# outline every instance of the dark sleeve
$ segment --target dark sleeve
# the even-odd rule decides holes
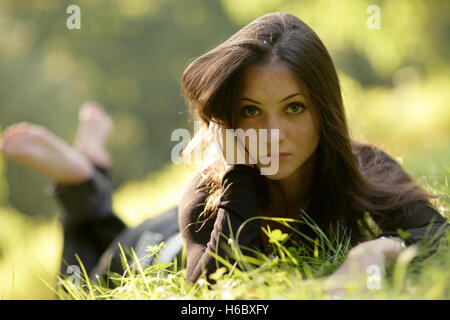
[[[388,236],[401,237],[401,234],[396,230],[400,229],[410,235],[404,240],[407,245],[415,244],[424,241],[439,237],[446,233],[442,230],[447,228],[449,224],[443,216],[426,201],[412,201],[406,205],[381,216],[373,215],[373,218],[380,227],[383,233],[378,236]],[[357,157],[359,165],[363,172],[371,172],[371,177],[387,177],[391,182],[400,184],[409,183],[414,180],[401,166],[398,162],[385,152],[375,146],[362,144],[357,147]],[[389,177],[385,173],[390,172]]]
[[[388,236],[401,237],[401,234],[396,230],[400,229],[406,233],[405,243],[408,245],[415,244],[420,242],[431,241],[430,244],[434,245],[444,235],[446,230],[449,230],[449,223],[441,214],[428,203],[424,201],[418,201],[412,203],[405,207],[404,213],[400,217],[395,223],[387,227],[380,236]]]
[[[179,211],[179,224],[180,230],[186,242],[186,252],[187,272],[186,277],[188,281],[196,281],[204,271],[208,275],[214,272],[219,265],[209,252],[216,252],[219,256],[227,258],[222,246],[228,246],[226,239],[222,235],[228,238],[231,234],[235,235],[242,223],[249,218],[258,216],[258,206],[257,197],[261,178],[258,170],[248,166],[239,164],[231,167],[224,175],[222,181],[222,189],[218,208],[215,219],[210,219],[198,232],[198,227],[202,224],[197,222],[200,215],[200,222],[205,217],[201,216],[208,193],[207,188],[203,185],[198,185],[199,177],[195,178],[185,192],[180,202]],[[260,237],[261,231],[261,224],[259,218],[246,223],[239,236],[239,245],[254,249],[261,250],[262,246]]]

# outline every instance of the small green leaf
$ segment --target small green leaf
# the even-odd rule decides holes
[[[208,277],[210,277],[210,279],[217,281],[222,278],[225,273],[227,272],[227,268],[223,267],[222,267],[218,269]]]
[[[396,230],[397,232],[403,240],[406,239],[411,236],[411,233],[404,231],[401,229],[399,228]]]
[[[315,258],[319,257],[319,238],[316,238],[314,242],[315,242],[314,249],[314,256]]]

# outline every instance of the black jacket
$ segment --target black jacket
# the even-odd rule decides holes
[[[231,234],[235,235],[243,222],[248,219],[258,215],[259,174],[257,170],[245,165],[233,165],[224,175],[222,181],[222,191],[217,213],[215,218],[208,220],[199,231],[199,217],[203,210],[209,192],[205,184],[199,184],[200,175],[194,178],[182,197],[179,207],[179,228],[186,242],[187,279],[194,282],[205,270],[207,275],[213,273],[218,265],[214,258],[209,254],[216,251],[221,257],[226,255],[222,245],[218,245],[222,240],[221,233],[226,237],[222,239],[230,238]],[[433,235],[441,228],[449,225],[446,219],[428,204],[423,202],[415,202],[406,207],[406,213],[395,224],[384,230],[379,236],[393,236],[400,237],[397,231],[397,227],[411,234],[405,241],[407,245],[419,242],[427,235]],[[245,225],[239,235],[239,245],[257,250],[264,251],[261,235],[261,219],[254,219]],[[373,216],[376,223],[381,223]]]

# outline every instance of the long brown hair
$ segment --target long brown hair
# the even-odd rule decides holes
[[[293,15],[277,12],[261,16],[244,27],[223,43],[193,61],[185,70],[182,77],[182,88],[185,99],[195,119],[201,119],[203,126],[185,152],[190,153],[200,141],[211,140],[207,130],[208,124],[212,121],[229,128],[235,128],[238,111],[238,101],[240,97],[240,85],[243,73],[248,67],[275,57],[290,68],[307,88],[319,119],[320,142],[317,151],[317,171],[311,192],[310,209],[316,222],[322,227],[339,222],[351,228],[353,241],[358,241],[364,238],[361,228],[361,221],[366,229],[370,229],[362,217],[365,212],[385,218],[377,221],[386,221],[378,226],[382,229],[394,224],[403,212],[403,207],[412,201],[429,200],[431,195],[422,190],[395,161],[376,147],[351,140],[347,126],[339,81],[333,61],[323,43],[310,27]],[[216,211],[220,195],[221,181],[225,166],[219,157],[212,153],[201,169],[203,182],[208,181],[210,193],[205,205],[204,217],[212,217]]]

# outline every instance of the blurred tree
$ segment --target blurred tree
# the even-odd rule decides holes
[[[17,121],[28,121],[44,125],[70,143],[76,131],[78,106],[84,101],[92,99],[102,103],[115,120],[115,130],[110,146],[114,161],[113,176],[115,187],[130,179],[139,179],[169,163],[172,144],[169,137],[174,129],[188,126],[187,115],[179,85],[181,75],[190,60],[214,46],[237,30],[224,14],[219,1],[188,0],[181,2],[176,0],[152,1],[51,1],[37,0],[27,4],[14,1],[1,1],[0,8],[0,124],[4,127]],[[53,214],[56,208],[53,202],[47,199],[43,191],[47,181],[31,171],[9,162],[7,176],[11,188],[10,202],[20,210],[28,214]],[[81,30],[66,29],[66,6],[77,3],[81,9]]]
[[[275,11],[282,11],[294,14],[310,25],[327,46],[338,69],[353,133],[358,137],[391,146],[402,152],[409,150],[421,152],[438,144],[448,147],[450,122],[448,112],[450,68],[448,62],[450,1],[402,0],[391,1],[347,0],[337,1],[315,0],[182,0],[110,0],[69,1],[35,0],[31,2],[0,1],[0,125],[4,127],[18,121],[29,121],[46,126],[67,141],[71,142],[76,129],[78,106],[87,99],[100,101],[115,119],[116,127],[110,146],[114,160],[113,178],[115,187],[130,179],[140,179],[170,161],[171,142],[170,135],[175,128],[190,127],[179,86],[181,74],[190,61],[225,40],[241,27],[262,14]],[[28,214],[54,214],[54,203],[47,199],[42,190],[47,181],[30,171],[8,162],[6,176],[10,186],[9,201],[20,210]],[[81,7],[81,30],[69,30],[66,26],[66,7],[75,3]],[[369,29],[366,24],[369,14],[365,11],[369,5],[379,5],[381,15],[381,29]]]

